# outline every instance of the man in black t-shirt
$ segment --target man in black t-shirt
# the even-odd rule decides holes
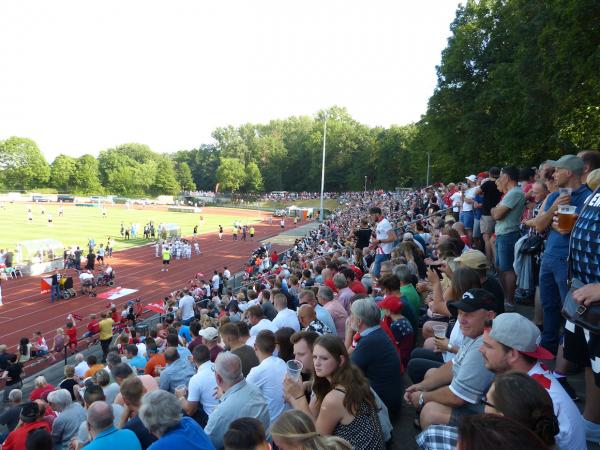
[[[500,201],[502,195],[495,184],[500,175],[500,170],[497,166],[489,169],[489,178],[483,182],[477,192],[477,194],[483,196],[482,211],[482,216],[480,220],[480,227],[485,245],[485,252],[489,266],[492,267],[495,263],[495,246],[492,245],[491,238],[494,233],[495,227],[495,222],[491,215],[491,209],[497,206]]]

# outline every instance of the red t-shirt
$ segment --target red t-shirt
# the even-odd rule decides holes
[[[49,434],[51,431],[51,427],[47,422],[43,421],[36,421],[32,423],[25,423],[20,426],[10,433],[6,439],[2,447],[4,449],[9,450],[26,449],[26,441],[29,433],[39,428],[45,429]]]
[[[352,291],[356,294],[367,295],[367,290],[365,286],[359,281],[355,279],[352,282],[349,286]]]
[[[88,331],[93,334],[97,334],[101,331],[100,330],[99,324],[97,320],[93,320],[88,323],[87,328]]]
[[[67,327],[66,332],[67,337],[68,335],[69,341],[68,345],[75,344],[73,345],[77,345],[77,330],[75,326],[71,327],[73,328],[68,328]]]
[[[332,278],[328,278],[330,279],[325,280],[324,284],[329,287],[334,291],[332,292],[337,292],[338,290],[335,286],[333,282]]]

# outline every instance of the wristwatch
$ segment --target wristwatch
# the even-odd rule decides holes
[[[447,351],[452,352],[453,348],[453,347],[449,342],[447,345]]]
[[[418,402],[417,407],[419,411],[423,408],[425,404],[424,398],[424,394],[425,393],[421,392],[419,398],[418,397]]]

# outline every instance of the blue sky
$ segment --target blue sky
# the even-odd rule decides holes
[[[143,142],[159,153],[187,149],[212,141],[210,134],[218,126],[265,122],[294,115],[312,115],[321,109],[334,105],[345,106],[354,118],[370,126],[408,123],[419,119],[436,84],[435,68],[450,35],[449,28],[459,2],[451,0],[375,1],[301,0],[218,0],[62,1],[33,0],[0,2],[0,140],[15,135],[33,138],[49,161],[61,153],[77,156],[128,142]]]

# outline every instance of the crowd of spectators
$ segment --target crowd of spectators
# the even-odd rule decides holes
[[[65,366],[65,379],[56,387],[39,378],[28,400],[10,386],[19,357],[0,348],[1,376],[7,380],[6,398],[10,406],[0,419],[10,429],[2,449],[25,448],[29,441],[49,439],[54,449],[79,448],[165,449],[169,448],[266,449],[273,443],[278,449],[383,449],[395,442],[392,425],[406,403],[416,409],[417,444],[424,449],[484,448],[585,449],[587,440],[600,443],[600,376],[597,325],[584,314],[600,301],[600,195],[598,185],[599,152],[588,152],[542,163],[539,169],[491,168],[488,172],[465,176],[465,182],[436,185],[407,192],[342,193],[337,197],[342,207],[283,255],[250,259],[245,285],[235,293],[227,284],[230,272],[216,272],[210,282],[197,277],[165,300],[164,321],[141,334],[111,311],[103,313],[95,331],[103,349],[103,360],[76,354],[76,365]],[[586,403],[582,414],[574,403],[579,399],[566,377],[578,369],[586,372]],[[580,320],[562,322],[561,307],[570,299],[583,306]],[[559,205],[573,205],[578,218],[572,227],[558,221]],[[534,310],[537,296],[540,316],[532,321],[516,311]]]

